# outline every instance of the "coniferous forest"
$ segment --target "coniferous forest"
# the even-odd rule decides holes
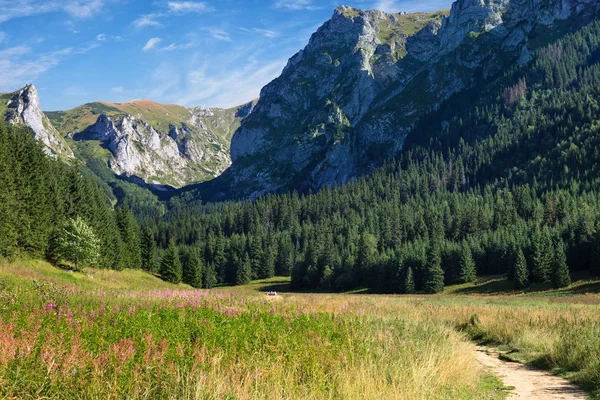
[[[105,186],[83,165],[67,165],[47,158],[28,133],[13,127],[0,126],[0,197],[0,254],[7,257],[26,255],[79,265],[93,265],[105,268],[143,268],[161,275],[166,280],[208,288],[221,284],[239,284],[276,275],[291,276],[294,290],[344,291],[365,286],[378,293],[440,292],[448,284],[473,281],[480,274],[506,274],[518,289],[537,282],[551,282],[556,288],[570,284],[570,272],[589,270],[593,275],[600,275],[600,173],[600,21],[545,47],[526,66],[513,68],[499,78],[476,85],[478,89],[459,93],[424,118],[406,139],[404,150],[395,158],[353,182],[312,193],[271,194],[254,201],[203,203],[201,192],[187,192],[168,200],[166,210],[129,209],[127,198],[114,207]],[[69,254],[63,242],[87,236],[82,254]]]

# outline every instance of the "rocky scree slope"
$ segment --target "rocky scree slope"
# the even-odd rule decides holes
[[[66,136],[73,139],[75,148],[87,158],[91,156],[102,158],[111,170],[118,175],[140,179],[146,183],[156,185],[168,185],[177,187],[214,178],[222,173],[231,163],[229,148],[231,137],[242,121],[253,110],[254,102],[231,109],[215,109],[200,107],[190,109],[176,105],[165,105],[145,100],[141,100],[122,104],[100,103],[89,103],[68,111],[54,112],[47,113],[53,125]],[[97,147],[90,152],[90,146]]]
[[[44,151],[51,157],[69,159],[73,158],[73,152],[60,134],[52,125],[41,109],[38,93],[34,85],[31,84],[16,92],[0,94],[0,117],[3,117],[8,123],[13,124],[25,125],[29,127],[34,137],[44,145]]]
[[[232,167],[212,184],[235,196],[256,197],[267,192],[289,189],[305,190],[346,181],[373,168],[402,149],[405,137],[425,113],[438,109],[451,95],[495,79],[509,66],[526,64],[535,50],[568,32],[573,31],[597,18],[600,5],[596,0],[458,0],[449,12],[406,14],[389,14],[378,11],[363,11],[344,6],[337,7],[333,16],[313,35],[305,48],[290,59],[281,76],[263,88],[255,109],[236,132],[231,143]]]

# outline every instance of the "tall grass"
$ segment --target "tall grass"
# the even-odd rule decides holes
[[[36,282],[23,278],[14,279],[0,274],[0,296],[6,299],[0,306],[0,398],[70,398],[267,399],[358,399],[377,398],[410,399],[491,399],[502,397],[479,368],[463,335],[448,325],[424,318],[413,319],[413,313],[391,312],[389,306],[373,301],[341,297],[329,303],[326,296],[290,296],[271,301],[262,297],[203,291],[163,289],[159,290],[85,289],[76,285]]]

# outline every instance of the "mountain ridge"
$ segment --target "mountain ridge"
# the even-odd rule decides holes
[[[254,112],[241,126],[232,139],[232,166],[212,186],[229,188],[234,197],[256,197],[269,192],[296,189],[304,191],[345,182],[376,167],[402,149],[404,140],[421,117],[439,107],[454,94],[494,79],[511,65],[522,65],[531,59],[531,53],[560,35],[577,29],[597,17],[600,5],[592,0],[506,0],[500,1],[460,0],[454,3],[449,13],[388,14],[380,11],[364,11],[344,6],[338,7],[331,18],[312,36],[307,46],[291,58],[281,75],[263,88]],[[382,42],[382,32],[393,32]]]

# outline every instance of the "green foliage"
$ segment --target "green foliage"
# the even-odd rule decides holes
[[[160,267],[160,272],[161,276],[165,281],[177,284],[182,281],[182,266],[179,257],[179,253],[174,241],[171,241],[163,256],[161,260]]]
[[[148,271],[153,272],[158,272],[158,262],[156,244],[153,231],[149,227],[145,227],[142,232],[141,241],[141,262],[142,268]]]
[[[85,222],[81,217],[77,217],[68,220],[62,229],[58,239],[58,253],[60,258],[72,262],[77,270],[86,266],[94,266],[100,255],[100,242],[93,231]]]
[[[444,272],[441,267],[441,256],[439,247],[436,243],[432,243],[429,248],[427,254],[427,263],[425,267],[425,280],[424,291],[431,294],[443,292],[444,288]]]
[[[555,249],[555,256],[552,265],[552,276],[551,278],[554,288],[561,288],[569,286],[571,283],[570,273],[567,264],[565,245],[562,241],[559,241]]]
[[[471,250],[467,242],[463,241],[461,249],[460,266],[460,270],[459,279],[460,283],[465,283],[472,282],[476,280],[476,266],[472,254]]]
[[[415,285],[413,272],[412,267],[409,266],[409,267],[405,269],[404,275],[402,280],[402,284],[400,289],[400,293],[407,294],[413,294],[415,291]]]
[[[252,279],[252,268],[248,254],[243,259],[239,258],[234,261],[234,264],[236,272],[236,276],[235,281],[236,285],[243,285],[249,283]]]
[[[527,266],[527,262],[523,252],[520,248],[517,253],[516,260],[514,267],[514,275],[513,284],[515,289],[522,289],[528,286],[529,282],[528,280],[529,274]]]

